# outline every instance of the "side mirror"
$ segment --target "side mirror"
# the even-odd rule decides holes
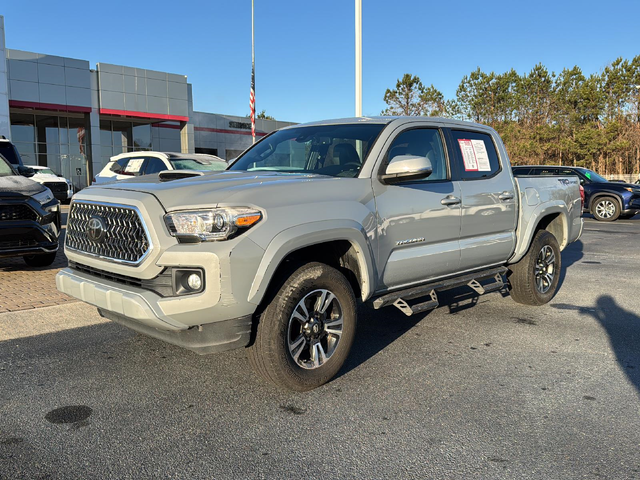
[[[23,176],[28,178],[32,177],[36,174],[35,173],[34,169],[31,168],[26,166],[18,166],[17,169],[18,173]]]
[[[385,183],[389,184],[412,180],[417,180],[425,178],[432,174],[433,170],[430,160],[426,157],[410,155],[397,155],[389,163],[384,174],[381,176],[381,180]]]

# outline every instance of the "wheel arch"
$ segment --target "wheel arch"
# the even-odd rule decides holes
[[[249,292],[248,301],[254,304],[259,305],[280,274],[293,262],[297,264],[309,261],[320,261],[341,270],[350,282],[356,294],[364,301],[372,295],[375,287],[375,269],[372,250],[366,236],[364,228],[356,222],[348,221],[332,222],[317,222],[300,225],[286,230],[277,235],[268,245]]]
[[[621,194],[617,192],[609,191],[600,191],[602,192],[592,193],[589,203],[589,212],[593,214],[592,208],[597,200],[603,197],[610,197],[617,201],[621,211],[624,209],[624,203]]]
[[[513,264],[520,260],[527,252],[535,235],[541,230],[545,230],[554,235],[558,242],[561,251],[565,248],[568,243],[569,235],[569,216],[565,204],[559,203],[551,205],[540,205],[530,216],[526,227],[524,231],[518,234],[516,250],[508,263]]]

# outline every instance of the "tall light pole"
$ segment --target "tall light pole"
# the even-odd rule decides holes
[[[355,0],[355,117],[362,117],[362,0]]]
[[[251,5],[251,19],[252,41],[252,70],[251,79],[250,102],[251,127],[252,133],[252,140],[255,144],[255,81],[255,55],[254,32],[254,0],[252,0]]]

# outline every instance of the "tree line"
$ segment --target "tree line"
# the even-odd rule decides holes
[[[479,68],[462,78],[454,99],[448,99],[434,86],[425,87],[418,76],[407,74],[397,81],[395,88],[385,90],[384,99],[388,106],[381,114],[386,115],[415,115],[438,116],[473,121],[491,126],[501,135],[513,164],[546,164],[582,166],[595,170],[602,174],[637,174],[640,170],[640,54],[631,60],[619,58],[598,73],[586,76],[578,66],[566,68],[557,74],[539,63],[530,72],[520,75],[513,69],[503,73],[485,73]]]

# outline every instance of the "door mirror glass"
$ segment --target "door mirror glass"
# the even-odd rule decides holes
[[[397,155],[390,161],[382,178],[385,183],[396,183],[401,181],[416,180],[425,178],[432,174],[433,168],[430,160],[426,157],[410,155]]]
[[[18,166],[17,169],[18,173],[23,176],[28,178],[32,177],[36,174],[35,173],[34,169],[31,168],[26,166]]]

